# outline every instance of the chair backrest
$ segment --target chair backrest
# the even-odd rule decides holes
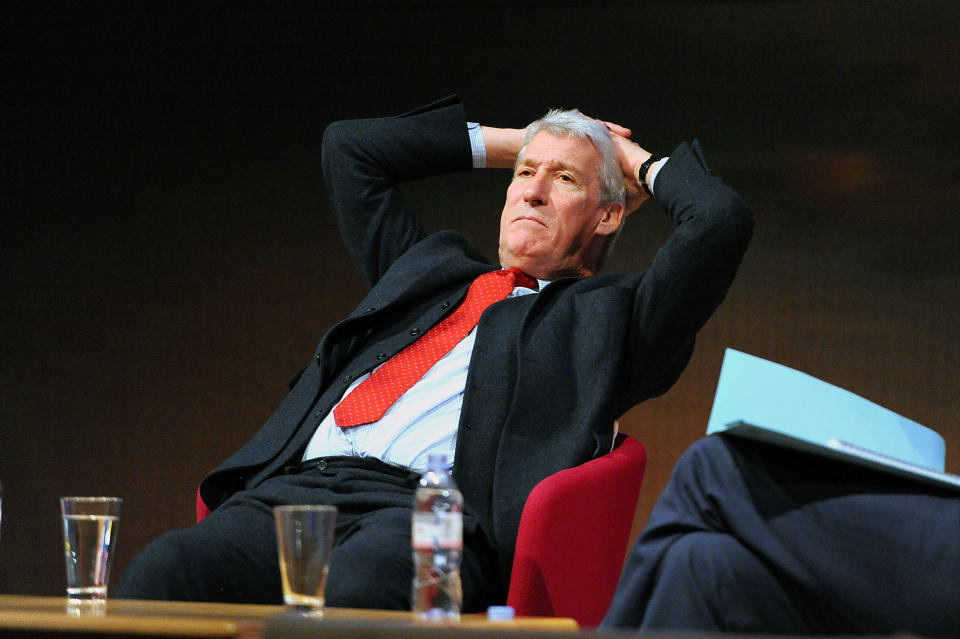
[[[522,513],[507,603],[514,608],[517,615],[572,617],[583,627],[595,627],[600,623],[610,604],[622,569],[646,464],[646,452],[642,442],[620,433],[614,449],[606,455],[547,477],[535,486],[527,500]]]
[[[204,501],[198,487],[196,495],[196,522],[199,522],[209,515],[211,511]]]

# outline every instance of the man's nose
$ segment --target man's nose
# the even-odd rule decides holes
[[[523,197],[524,201],[532,206],[539,206],[547,203],[548,185],[544,175],[538,175],[529,180],[525,186],[523,193]]]

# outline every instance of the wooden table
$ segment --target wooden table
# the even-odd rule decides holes
[[[79,639],[83,637],[118,639],[124,637],[140,639],[149,637],[257,639],[264,636],[265,628],[274,627],[285,633],[285,628],[303,626],[300,619],[292,619],[282,606],[180,602],[117,600],[111,599],[99,610],[87,608],[77,610],[69,606],[65,597],[41,597],[0,595],[0,637]],[[375,633],[422,629],[437,629],[473,631],[484,629],[510,631],[552,631],[566,634],[577,630],[576,621],[565,618],[520,618],[504,622],[489,622],[483,614],[463,615],[460,621],[436,623],[417,621],[410,612],[327,608],[321,620],[310,620],[309,628],[336,630],[345,628],[359,633],[366,628]]]

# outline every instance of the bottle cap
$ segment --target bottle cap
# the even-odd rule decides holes
[[[515,616],[515,611],[513,607],[509,606],[490,606],[487,610],[488,621],[506,621],[513,620]]]
[[[446,471],[448,467],[446,454],[428,454],[428,470],[432,472],[442,471]]]

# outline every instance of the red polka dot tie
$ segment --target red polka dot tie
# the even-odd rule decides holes
[[[338,404],[333,412],[337,425],[344,428],[375,422],[438,361],[466,336],[477,324],[483,311],[493,303],[503,299],[518,285],[536,290],[539,286],[535,280],[517,269],[512,269],[495,271],[480,276],[472,283],[464,300],[456,310],[414,342],[377,369]]]

